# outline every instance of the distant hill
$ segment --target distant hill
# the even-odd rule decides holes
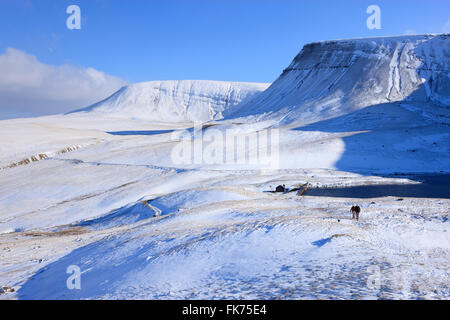
[[[153,81],[134,84],[124,87],[106,99],[86,108],[78,110],[71,113],[84,113],[101,114],[116,117],[134,118],[154,121],[169,122],[206,121],[222,118],[222,112],[231,109],[241,102],[245,102],[267,88],[270,84],[193,80],[184,80],[182,81]]]

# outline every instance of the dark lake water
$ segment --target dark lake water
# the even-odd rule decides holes
[[[435,175],[430,174],[428,175],[416,175],[394,176],[392,177],[401,178],[406,178],[422,182],[419,184],[415,184],[401,185],[397,184],[381,185],[360,186],[331,188],[309,188],[305,194],[309,196],[335,197],[358,198],[372,198],[389,196],[400,197],[437,198],[443,198],[450,199],[450,174],[443,174]]]

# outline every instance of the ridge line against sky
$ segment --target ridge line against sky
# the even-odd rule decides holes
[[[3,72],[0,76],[0,119],[64,112],[93,103],[111,94],[125,83],[156,80],[212,80],[254,82],[273,82],[306,43],[334,39],[450,32],[450,1],[442,0],[383,0],[379,1],[351,0],[336,1],[326,0],[163,0],[110,1],[106,0],[3,0],[0,4],[0,60],[15,57],[16,69],[11,64],[8,72]],[[54,70],[34,79],[47,78],[28,86],[11,79],[25,79],[28,72],[23,63],[34,62],[39,70]],[[81,8],[81,30],[69,30],[65,22],[69,16],[65,10],[73,3]],[[369,30],[366,25],[368,16],[366,9],[374,3],[381,8],[381,30]],[[52,77],[64,87],[59,97],[55,97],[54,87],[48,77]],[[69,92],[79,91],[76,100]],[[79,83],[82,90],[78,90],[74,83]],[[68,94],[65,100],[63,92]]]

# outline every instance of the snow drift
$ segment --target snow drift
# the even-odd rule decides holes
[[[248,121],[275,119],[282,124],[294,122],[306,123],[346,114],[369,106],[400,101],[411,103],[432,103],[439,106],[450,106],[449,78],[450,44],[450,34],[441,35],[422,35],[328,41],[307,44],[273,84],[263,93],[247,103],[242,104],[235,110],[226,111],[224,115],[231,118],[253,116]]]
[[[222,112],[250,99],[260,92],[267,88],[269,84],[194,80],[185,80],[181,81],[153,81],[134,84],[124,87],[106,99],[86,108],[73,112],[86,112],[117,117],[135,118],[154,121],[169,122],[204,121],[222,118]]]

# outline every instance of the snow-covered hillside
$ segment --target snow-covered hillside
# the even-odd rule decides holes
[[[15,292],[0,292],[0,299],[180,299],[291,299],[312,298],[335,299],[448,299],[450,274],[449,195],[450,150],[449,91],[449,36],[426,36],[329,41],[307,45],[269,89],[266,84],[237,84],[203,81],[168,81],[137,84],[124,88],[109,98],[84,110],[65,115],[0,121],[0,284],[14,288]],[[327,195],[314,195],[311,188],[304,194],[267,192],[282,184],[292,188],[307,183],[318,192],[327,191]],[[249,162],[246,156],[252,154],[267,156],[267,148],[277,158],[276,165],[267,167],[260,161]],[[74,266],[81,270],[80,289],[67,287],[68,268]],[[174,151],[187,144],[191,162],[181,163],[174,160]],[[357,204],[362,208],[360,221],[351,219],[350,207]],[[236,158],[218,157],[210,163],[207,156],[237,151]],[[196,130],[190,121],[214,119]],[[439,182],[430,186],[420,181],[431,178]],[[381,196],[369,193],[373,189],[382,190]],[[359,193],[346,187],[364,187]],[[335,192],[340,189],[346,191],[338,197]],[[416,190],[412,195],[402,189]]]
[[[225,112],[225,117],[244,117],[251,116],[249,121],[255,121],[254,116],[259,120],[266,119],[273,119],[283,124],[295,122],[302,124],[343,115],[370,106],[401,101],[413,104],[423,104],[431,103],[447,108],[450,104],[450,34],[428,35],[370,38],[319,42],[306,45],[279,77],[265,92],[246,104],[242,104],[238,109]]]
[[[195,80],[185,80],[181,81],[155,81],[133,84],[124,87],[106,99],[89,107],[75,112],[88,112],[93,115],[107,115],[115,117],[134,118],[152,121],[168,122],[205,121],[222,118],[222,112],[231,109],[240,103],[248,100],[267,88],[270,84]]]

